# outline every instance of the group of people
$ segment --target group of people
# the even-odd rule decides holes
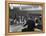
[[[26,24],[23,27],[25,27],[27,25],[29,26],[27,28],[22,29],[22,32],[30,32],[30,31],[34,31],[34,28],[37,28],[38,27],[39,29],[41,29],[42,25],[40,25],[38,26],[38,24],[40,24],[41,23],[41,18],[39,19],[37,17],[35,17],[35,20],[32,20],[29,16],[28,20],[26,21]],[[14,20],[16,22],[15,20],[17,19]],[[40,20],[40,21],[39,21]],[[40,26],[40,27],[39,27]]]

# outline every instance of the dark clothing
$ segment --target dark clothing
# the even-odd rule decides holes
[[[34,31],[35,23],[33,20],[28,20],[26,24],[24,26],[28,25],[29,26],[21,31]]]

